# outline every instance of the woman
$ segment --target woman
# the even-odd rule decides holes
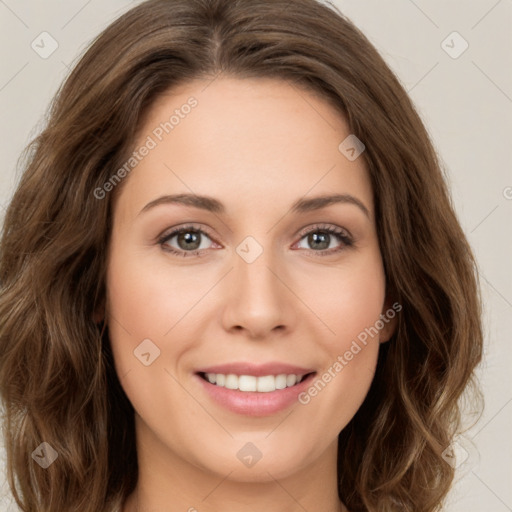
[[[248,510],[437,511],[450,488],[454,469],[442,459],[460,425],[459,397],[472,383],[482,351],[480,301],[473,256],[453,210],[436,154],[422,123],[405,91],[369,41],[341,14],[313,0],[149,0],[129,11],[105,30],[78,63],[53,103],[47,127],[33,144],[27,167],[7,212],[0,252],[0,349],[0,388],[5,410],[4,427],[10,486],[22,510],[53,511]]]

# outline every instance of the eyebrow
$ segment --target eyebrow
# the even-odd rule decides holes
[[[167,204],[179,204],[193,207],[218,214],[225,214],[226,210],[222,202],[212,197],[193,194],[174,194],[161,196],[145,205],[138,215],[160,205]],[[339,203],[344,204],[351,204],[357,206],[369,218],[370,216],[368,208],[357,198],[349,194],[333,194],[329,195],[323,195],[311,198],[302,198],[294,202],[291,207],[291,212],[296,213],[304,213],[321,209],[330,205]]]

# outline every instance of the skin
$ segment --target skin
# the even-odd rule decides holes
[[[391,320],[306,406],[297,402],[282,412],[262,417],[251,417],[231,412],[211,400],[193,374],[199,367],[236,361],[264,362],[279,361],[315,369],[322,376],[365,328],[372,326],[390,306],[385,293],[385,278],[375,225],[371,183],[362,157],[350,162],[337,148],[351,132],[343,117],[325,100],[280,80],[221,78],[212,81],[195,80],[160,97],[146,117],[135,146],[139,148],[155,128],[193,95],[199,103],[126,177],[115,203],[108,262],[106,314],[117,374],[135,410],[139,480],[136,490],[126,501],[123,512],[162,511],[217,512],[221,510],[281,512],[328,510],[346,511],[337,494],[337,437],[362,404],[374,376],[379,345],[389,339],[396,325]],[[145,205],[164,194],[192,193],[214,197],[225,205],[225,215],[178,204],[161,204],[140,214]],[[301,214],[288,211],[295,200],[334,192],[355,196],[368,210],[368,216],[354,204],[339,203]],[[207,228],[209,235],[201,235],[201,255],[176,256],[164,249],[169,246],[181,252],[193,252],[177,236],[160,245],[160,236],[188,223]],[[350,247],[334,235],[327,236],[327,249],[315,246],[300,230],[322,224],[344,229],[355,241]],[[149,339],[160,349],[160,356],[146,367],[133,354],[143,339]],[[248,235],[261,246],[263,253],[249,264],[235,250]],[[242,464],[235,454],[248,442],[254,443],[263,456],[252,468]],[[342,250],[321,256],[336,247]]]

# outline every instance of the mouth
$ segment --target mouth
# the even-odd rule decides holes
[[[304,374],[284,374],[257,376],[253,375],[242,375],[215,373],[198,372],[197,375],[209,383],[218,387],[245,392],[250,392],[267,393],[294,387],[317,372],[311,372]]]
[[[220,373],[201,371],[195,373],[195,378],[206,398],[214,404],[232,413],[240,415],[255,417],[269,416],[283,411],[299,402],[299,397],[311,384],[317,372],[264,374],[256,375],[246,374]]]

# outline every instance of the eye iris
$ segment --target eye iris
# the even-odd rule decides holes
[[[328,233],[317,232],[309,235],[308,240],[308,241],[313,248],[321,249],[325,249],[329,247],[329,239],[330,235]],[[319,242],[320,245],[317,244]],[[315,246],[317,243],[316,247]]]
[[[178,245],[183,249],[191,249],[193,250],[198,248],[200,244],[200,235],[197,233],[188,231],[178,234]],[[184,244],[180,243],[184,241]],[[193,244],[191,245],[188,244]]]

